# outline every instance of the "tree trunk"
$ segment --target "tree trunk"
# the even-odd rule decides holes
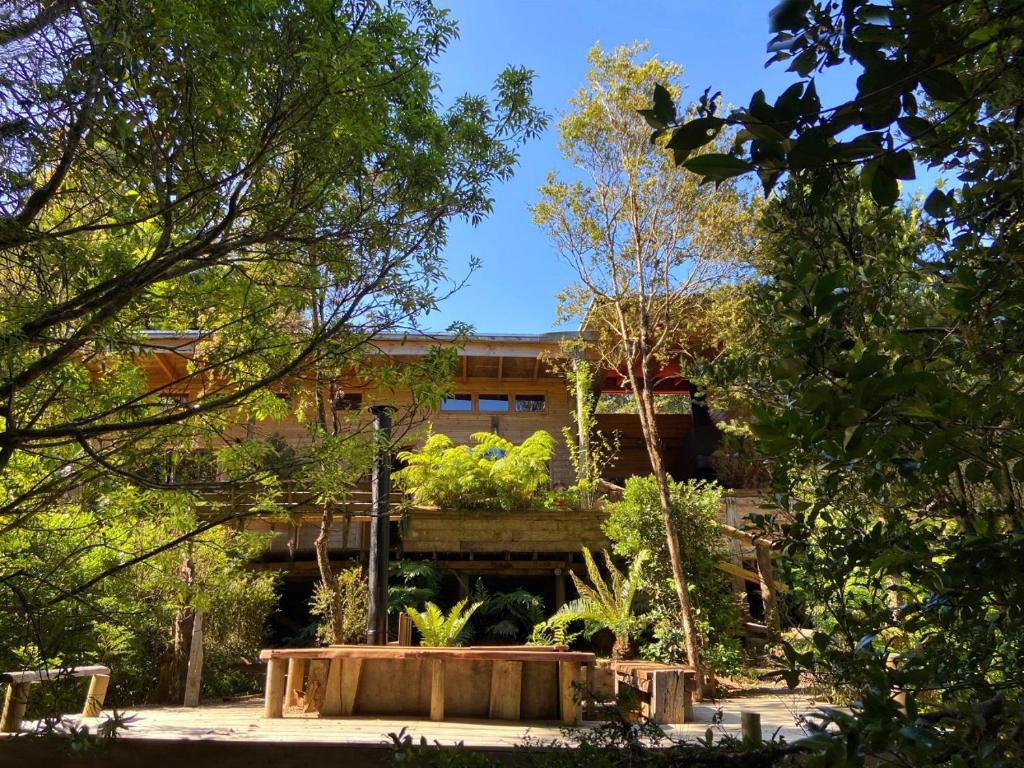
[[[163,659],[166,668],[161,671],[158,697],[161,703],[179,705],[183,704],[187,676],[195,611],[186,598],[186,603],[178,608],[172,624],[172,640],[171,645]],[[186,556],[181,569],[181,577],[187,587],[191,587],[195,578],[195,566],[190,556]]]
[[[659,494],[659,501],[665,526],[666,540],[676,590],[685,645],[689,662],[696,672],[696,693],[698,700],[705,697],[706,679],[700,651],[700,642],[696,627],[689,591],[689,583],[683,571],[681,551],[673,522],[668,474],[664,461],[663,447],[656,421],[652,394],[645,384],[638,381],[635,373],[631,372],[630,377],[639,416]]]
[[[325,589],[329,591],[331,598],[331,608],[329,616],[325,617],[331,625],[332,643],[344,643],[344,619],[341,610],[338,580],[334,574],[329,560],[328,547],[330,530],[333,522],[333,514],[328,503],[324,503],[319,533],[314,543],[314,547],[321,583]]]
[[[615,660],[625,660],[632,659],[636,653],[631,639],[627,636],[621,636],[617,635],[611,651],[612,658]]]

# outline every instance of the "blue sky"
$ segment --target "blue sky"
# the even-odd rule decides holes
[[[535,71],[535,102],[552,117],[548,131],[525,147],[514,178],[494,189],[494,213],[476,228],[458,221],[453,226],[446,254],[452,279],[465,275],[468,256],[477,256],[483,264],[459,293],[445,301],[440,312],[426,319],[425,327],[439,331],[453,321],[469,322],[479,332],[537,333],[555,329],[555,295],[573,277],[532,221],[527,207],[537,199],[537,189],[551,169],[567,175],[570,169],[558,152],[555,122],[583,81],[586,68],[585,54],[596,41],[607,49],[636,40],[649,40],[651,53],[683,65],[688,97],[695,98],[709,85],[723,92],[726,102],[747,104],[753,91],[763,87],[770,101],[793,80],[783,67],[764,68],[765,46],[769,37],[767,15],[773,3],[766,0],[453,0],[440,0],[459,22],[460,33],[437,66],[446,101],[464,92],[489,93],[495,75],[507,65],[523,65]],[[819,92],[825,105],[852,91],[852,78],[845,72],[819,83]]]

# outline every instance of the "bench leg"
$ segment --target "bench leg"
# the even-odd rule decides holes
[[[444,659],[430,659],[431,667],[431,685],[430,708],[430,719],[433,721],[442,721],[444,717],[445,693],[445,664]]]
[[[340,658],[336,658],[329,661],[329,668],[324,703],[320,714],[327,715],[338,715],[342,713],[342,670],[343,660]]]
[[[98,718],[102,711],[104,702],[110,679],[109,675],[93,675],[91,679],[84,707],[82,713],[82,717]]]
[[[286,660],[278,658],[270,658],[267,664],[267,673],[265,689],[264,718],[282,718],[285,694],[285,682]]]
[[[25,714],[30,687],[30,683],[8,684],[2,715],[0,719],[0,732],[7,733],[18,732]]]
[[[300,658],[289,658],[287,670],[287,686],[286,705],[295,707],[298,703],[299,696],[304,690],[305,660]]]
[[[566,725],[579,725],[582,720],[582,704],[577,699],[577,688],[576,684],[582,682],[582,668],[580,662],[558,662],[559,709],[561,722]]]
[[[306,693],[303,709],[304,712],[322,714],[327,691],[327,687],[330,668],[330,660],[324,659],[314,659],[310,661]]]

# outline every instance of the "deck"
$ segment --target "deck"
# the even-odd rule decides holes
[[[304,714],[290,707],[283,719],[264,719],[262,696],[222,703],[204,704],[197,708],[157,708],[133,710],[131,727],[120,735],[116,743],[93,756],[68,756],[67,750],[37,744],[35,740],[17,739],[0,744],[0,766],[34,764],[63,765],[61,755],[80,768],[175,764],[195,768],[230,768],[263,764],[283,768],[311,765],[322,757],[349,768],[390,766],[389,734],[405,728],[417,743],[422,736],[430,743],[453,745],[460,742],[471,749],[494,754],[505,753],[519,745],[565,739],[564,731],[555,723],[496,723],[490,720],[434,722],[411,718],[330,718]],[[664,728],[673,738],[702,738],[710,726],[719,737],[728,734],[739,735],[740,709],[760,711],[765,739],[777,733],[792,742],[806,735],[797,722],[798,714],[812,710],[815,705],[807,696],[782,690],[761,693],[695,705],[695,723]],[[722,714],[721,725],[711,725],[719,707]],[[74,717],[69,720],[90,725],[98,721]],[[31,730],[35,723],[25,722],[24,730]],[[39,749],[55,750],[43,755]]]

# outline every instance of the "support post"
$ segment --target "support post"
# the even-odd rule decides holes
[[[270,658],[267,663],[267,671],[265,689],[264,718],[279,718],[283,716],[283,708],[285,700],[286,672],[287,664],[284,658]]]
[[[0,733],[14,733],[19,731],[27,706],[30,687],[30,683],[9,683],[0,720]]]
[[[743,710],[740,714],[742,739],[746,743],[752,745],[760,745],[762,738],[761,715],[756,712]]]
[[[391,433],[391,413],[393,409],[389,406],[378,405],[371,408],[374,421],[374,459],[372,473],[372,521],[370,527],[369,566],[368,580],[369,584],[369,603],[367,625],[367,645],[387,645],[387,607],[389,540],[389,510],[391,453],[390,449]]]
[[[194,617],[191,636],[190,651],[186,679],[183,703],[185,707],[195,707],[199,704],[204,654],[203,642],[204,630],[203,624],[204,620],[204,612],[197,610]]]
[[[777,637],[781,630],[781,625],[774,584],[774,570],[771,558],[771,552],[769,543],[759,539],[755,543],[755,549],[761,593],[765,616],[765,623],[771,637]]]
[[[110,675],[93,675],[90,680],[90,684],[82,714],[82,717],[88,717],[92,718],[99,717],[102,711],[105,698],[110,679]]]

